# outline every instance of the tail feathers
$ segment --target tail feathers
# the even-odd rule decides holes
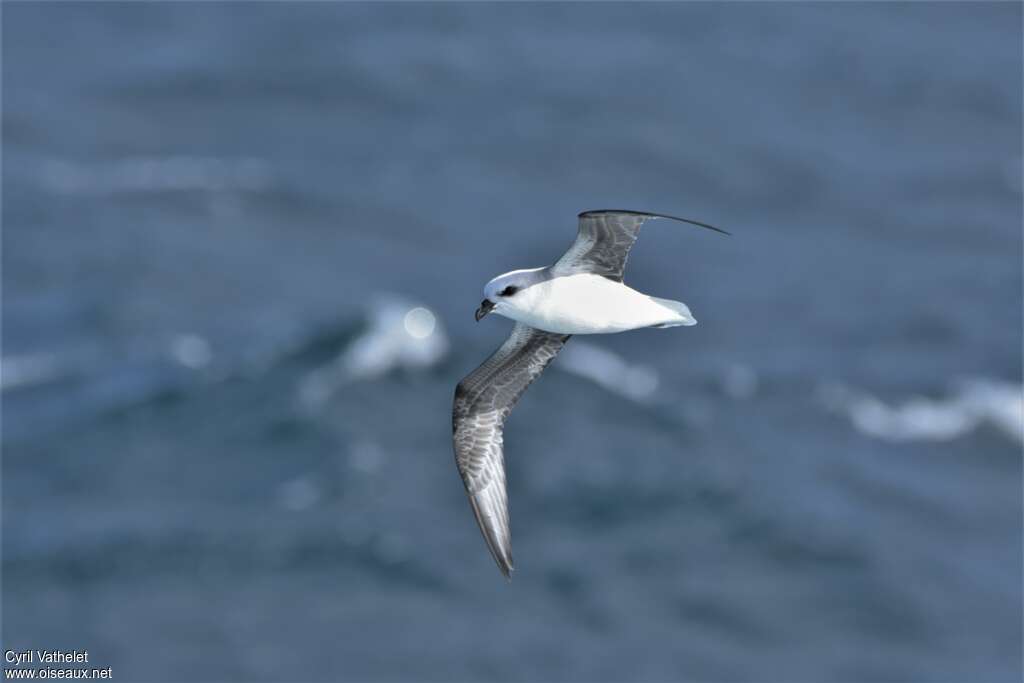
[[[685,303],[678,301],[651,297],[652,301],[671,312],[669,319],[661,323],[651,326],[659,329],[680,326],[692,326],[698,324]]]

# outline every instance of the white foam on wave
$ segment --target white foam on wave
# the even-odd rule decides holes
[[[938,399],[921,396],[915,396],[891,405],[868,393],[840,385],[830,385],[820,388],[820,396],[829,409],[847,416],[858,430],[873,437],[896,442],[915,441],[945,441],[960,437],[983,425],[992,425],[1018,443],[1024,443],[1024,388],[1020,384],[981,378],[971,378],[956,383],[948,397]]]
[[[612,351],[592,343],[574,339],[563,350],[555,367],[588,380],[611,392],[639,402],[650,400],[657,390],[660,381],[657,372],[649,366],[631,363]]]
[[[429,308],[394,295],[381,295],[374,298],[367,311],[365,331],[346,347],[334,361],[309,373],[302,381],[299,392],[301,401],[308,407],[316,407],[323,404],[342,386],[352,381],[372,379],[396,370],[421,370],[429,368],[443,360],[449,349],[449,342],[438,315]]]

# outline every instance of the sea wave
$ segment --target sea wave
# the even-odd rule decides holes
[[[820,398],[830,410],[846,416],[858,431],[873,437],[889,441],[945,441],[961,437],[984,425],[992,426],[1017,443],[1024,443],[1024,386],[1011,382],[975,377],[958,381],[945,397],[934,398],[918,395],[888,403],[875,395],[840,384],[825,385],[819,391]]]

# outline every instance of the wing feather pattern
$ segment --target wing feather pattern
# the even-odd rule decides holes
[[[508,577],[513,567],[511,548],[503,450],[503,424],[523,393],[558,353],[570,336],[545,332],[517,322],[505,343],[481,365],[461,381],[456,388],[453,407],[453,439],[456,462],[466,488],[473,511],[489,549],[503,574]]]
[[[713,226],[688,219],[659,214],[621,210],[600,210],[581,213],[578,217],[578,233],[575,241],[566,252],[552,267],[553,274],[560,276],[578,273],[590,273],[599,275],[621,282],[629,253],[637,238],[641,227],[649,219],[664,218],[692,224],[725,234],[730,234]]]

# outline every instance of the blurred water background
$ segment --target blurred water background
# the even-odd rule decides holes
[[[1021,677],[1021,101],[1021,4],[411,4],[3,3],[3,647],[81,649],[123,681],[336,680],[367,681],[1019,681]],[[471,319],[486,280],[509,269],[550,264],[572,241],[578,210],[614,207],[678,213],[733,230],[732,239],[664,221],[646,227],[626,280],[642,291],[688,302],[698,327],[573,340],[512,416],[506,433],[516,570],[511,584],[501,579],[473,521],[450,451],[452,388],[506,337],[510,322]]]

